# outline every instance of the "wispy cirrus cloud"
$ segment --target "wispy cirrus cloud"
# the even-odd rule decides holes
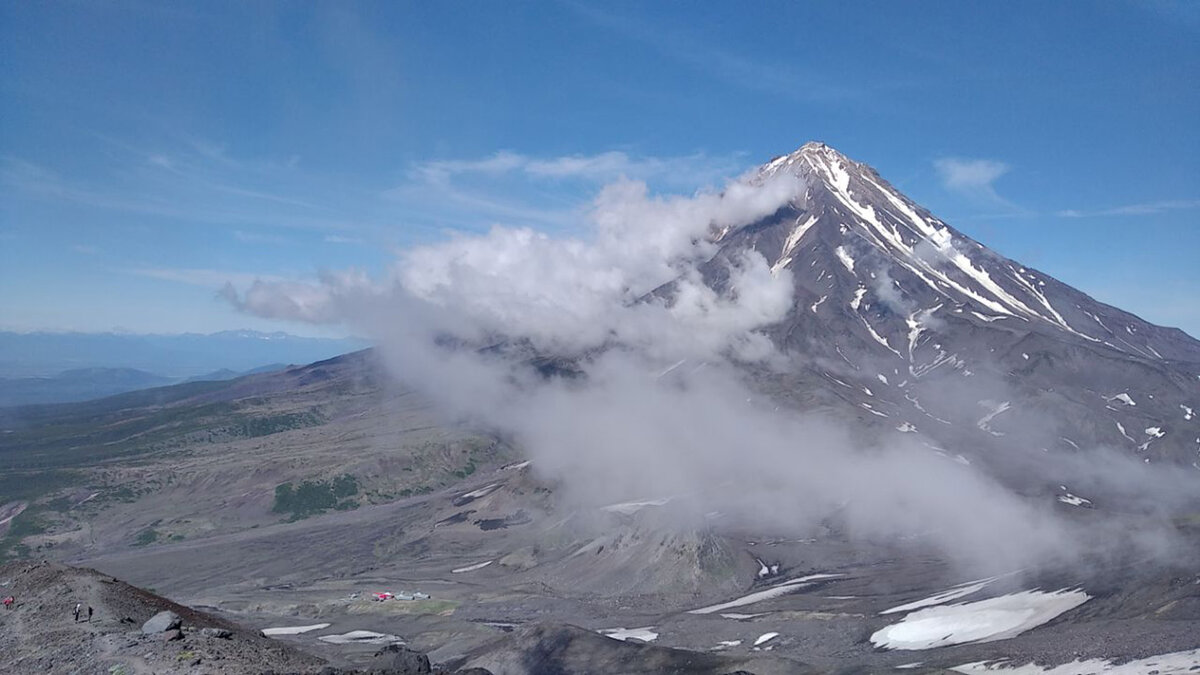
[[[509,151],[501,151],[483,158],[428,161],[415,165],[411,172],[414,177],[428,181],[444,180],[451,176],[467,174],[499,176],[514,173],[537,179],[571,179],[599,183],[609,182],[621,178],[644,180],[659,179],[695,187],[730,175],[739,165],[734,156],[712,157],[699,153],[674,157],[634,156],[622,151],[610,151],[589,155],[577,154],[552,157],[535,157]]]
[[[976,214],[974,218],[1006,218],[1034,216],[1036,213],[1000,195],[994,186],[998,180],[1010,172],[1011,166],[1003,161],[983,158],[943,157],[934,160],[933,164],[944,188],[961,196],[978,206],[999,209],[1000,213]]]
[[[662,26],[628,12],[620,12],[610,4],[594,6],[581,2],[566,2],[568,6],[593,23],[657,50],[666,57],[707,76],[736,87],[796,101],[824,104],[862,100],[886,91],[908,87],[912,83],[890,80],[865,83],[860,80],[851,82],[817,68],[800,66],[796,60],[782,60],[749,54],[722,46],[709,37],[688,33],[675,26]],[[878,106],[883,102],[877,99],[873,103]]]
[[[243,243],[283,245],[293,243],[290,239],[281,235],[237,229],[233,231],[233,237],[238,241]]]
[[[67,203],[157,219],[226,225],[285,227],[305,229],[344,229],[346,218],[336,218],[337,204],[330,203],[312,178],[261,163],[239,162],[191,149],[190,145],[171,148],[170,152],[145,150],[114,139],[102,138],[116,152],[104,169],[85,177],[63,173],[52,167],[13,156],[0,157],[0,188],[11,195],[36,200]]]
[[[1087,210],[1067,209],[1058,211],[1056,215],[1069,218],[1100,217],[1151,215],[1172,211],[1193,209],[1200,208],[1200,199],[1185,199],[1183,200],[1166,200],[1126,205],[1097,210]]]
[[[436,218],[444,225],[476,229],[498,223],[544,226],[554,228],[568,227],[579,222],[579,216],[603,186],[622,180],[634,180],[689,193],[720,182],[740,172],[743,163],[740,155],[711,156],[703,153],[666,157],[632,154],[618,149],[598,153],[540,157],[503,150],[484,157],[434,160],[411,165],[406,182],[385,192],[387,198],[404,204],[409,214],[429,219]]]
[[[119,271],[143,277],[218,290],[230,284],[239,287],[250,287],[256,282],[286,283],[290,280],[283,276],[204,268],[139,267],[141,268],[123,269]]]

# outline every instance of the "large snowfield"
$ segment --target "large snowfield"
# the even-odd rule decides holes
[[[1090,597],[1082,591],[1065,589],[1054,592],[1025,591],[974,602],[925,608],[909,614],[899,622],[888,626],[874,633],[869,640],[878,647],[902,650],[917,650],[973,642],[985,642],[1009,638],[1047,622],[1061,614],[1086,602]]]

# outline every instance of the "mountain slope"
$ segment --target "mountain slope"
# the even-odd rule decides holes
[[[15,596],[14,606],[5,612],[0,627],[0,640],[6,648],[0,654],[0,666],[8,673],[190,673],[198,672],[259,673],[269,670],[315,673],[327,664],[322,660],[220,618],[179,604],[90,569],[81,569],[43,561],[39,563],[16,563],[0,566],[4,594]],[[174,640],[164,640],[163,634],[142,634],[141,625],[162,610],[175,613],[182,619],[182,630]],[[71,609],[78,603],[86,608],[83,620],[74,620]]]
[[[71,402],[92,399],[142,389],[167,385],[173,382],[172,378],[164,377],[148,372],[130,368],[83,368],[64,372],[52,377],[0,379],[0,407],[34,404]]]
[[[1019,443],[1034,450],[1073,452],[1090,446],[1113,447],[1149,460],[1192,465],[1200,448],[1200,422],[1192,410],[1200,406],[1200,343],[1178,329],[1160,327],[1098,301],[1048,275],[997,254],[943,222],[891,186],[873,169],[817,142],[761,166],[757,181],[787,171],[805,180],[805,195],[758,223],[717,233],[721,251],[702,268],[710,286],[727,292],[728,261],[747,248],[765,257],[775,273],[793,276],[795,304],[785,320],[768,329],[775,343],[803,363],[797,376],[779,382],[779,394],[796,397],[802,389],[825,406],[852,405],[865,423],[928,434],[946,445],[967,446]]]

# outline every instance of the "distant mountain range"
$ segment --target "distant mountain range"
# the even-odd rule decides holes
[[[205,374],[188,378],[172,378],[133,368],[88,368],[68,370],[51,377],[0,378],[0,407],[85,401],[138,390],[187,382],[232,380],[246,375],[278,371],[287,368],[286,364],[276,363],[244,371],[222,369]]]
[[[240,373],[274,363],[308,363],[364,348],[369,343],[355,338],[339,339],[300,337],[281,332],[267,333],[245,330],[202,334],[191,333],[175,335],[55,332],[16,333],[0,331],[0,378],[56,378],[68,371],[87,369],[132,369],[154,374],[171,383],[224,370]],[[122,376],[110,373],[109,378],[119,380]]]

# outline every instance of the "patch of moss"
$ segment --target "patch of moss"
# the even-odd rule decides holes
[[[323,513],[329,510],[347,510],[359,507],[357,501],[348,498],[358,494],[358,482],[351,474],[343,474],[330,480],[306,480],[296,485],[290,482],[278,485],[275,490],[275,497],[272,511],[276,513],[288,514],[290,522]]]
[[[452,472],[453,475],[461,479],[469,476],[474,473],[477,468],[473,460],[469,460],[467,464],[463,469]]]
[[[315,412],[301,412],[299,413],[289,413],[260,417],[244,417],[238,424],[226,428],[226,432],[235,437],[246,437],[250,438],[264,436],[290,430],[318,426],[324,422]]]
[[[30,554],[30,548],[21,542],[25,537],[42,533],[46,531],[46,526],[39,516],[46,508],[41,505],[31,505],[10,521],[8,530],[0,541],[0,562],[21,558],[27,558]]]

